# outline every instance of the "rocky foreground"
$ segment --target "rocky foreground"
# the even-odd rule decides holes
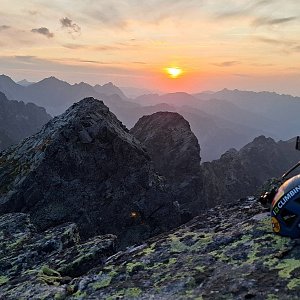
[[[151,239],[140,245],[134,246],[116,254],[114,248],[116,237],[112,235],[97,236],[81,244],[76,224],[68,223],[41,233],[37,233],[27,214],[19,213],[10,213],[0,217],[0,237],[2,242],[0,247],[0,299],[298,299],[300,292],[300,242],[272,234],[270,219],[267,212],[253,200],[244,200],[225,207],[220,206],[206,212],[179,228]]]

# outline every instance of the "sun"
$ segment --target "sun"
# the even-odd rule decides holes
[[[181,74],[182,76],[183,70],[181,68],[177,67],[169,67],[165,68],[165,70],[169,76],[171,78],[175,79],[179,77]]]

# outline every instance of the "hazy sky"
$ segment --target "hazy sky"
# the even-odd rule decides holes
[[[0,0],[0,72],[8,75],[17,80],[23,79],[38,80],[52,75],[71,82],[103,83],[111,81],[120,86],[137,86],[172,91],[176,90],[197,91],[211,89],[232,88],[275,91],[300,95],[300,0],[123,0]],[[182,67],[185,72],[180,79],[170,79],[164,74],[163,69],[170,66]]]

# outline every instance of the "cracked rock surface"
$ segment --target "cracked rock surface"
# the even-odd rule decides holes
[[[17,213],[3,215],[0,219],[0,235],[7,238],[1,245],[0,258],[0,291],[1,299],[30,299],[55,299],[297,299],[300,292],[300,241],[273,235],[269,214],[254,200],[243,200],[227,206],[219,206],[204,213],[179,228],[150,239],[143,243],[115,253],[114,249],[115,237],[111,235],[98,236],[81,244],[75,224],[69,223],[37,234],[27,214]]]

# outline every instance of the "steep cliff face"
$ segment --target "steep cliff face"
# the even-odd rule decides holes
[[[13,212],[27,212],[31,214],[31,218],[35,225],[41,230],[69,221],[78,223],[80,234],[85,238],[100,234],[112,233],[120,236],[120,244],[125,245],[136,242],[173,227],[179,224],[179,214],[174,205],[171,194],[165,187],[162,179],[154,171],[150,158],[135,139],[102,102],[91,98],[87,98],[74,105],[62,115],[53,119],[43,127],[39,133],[25,140],[17,146],[2,153],[0,157],[0,213]]]
[[[272,233],[270,215],[254,200],[244,200],[225,206],[219,206],[201,214],[188,223],[177,229],[151,239],[139,245],[114,254],[115,237],[111,235],[99,236],[82,243],[75,224],[70,223],[38,233],[31,223],[28,215],[20,213],[7,214],[0,217],[0,234],[1,238],[0,259],[0,295],[7,300],[26,298],[42,299],[200,299],[297,299],[300,291],[299,262],[300,248],[299,241],[277,236]]]
[[[51,119],[51,116],[47,114],[44,108],[35,105],[31,103],[25,104],[23,102],[8,100],[4,94],[0,92],[0,151],[6,148],[12,144],[20,142],[22,139],[35,133],[46,123]]]
[[[154,163],[155,169],[168,180],[174,191],[176,199],[183,207],[188,209],[192,212],[198,212],[198,207],[201,203],[201,199],[199,199],[199,194],[201,190],[200,163],[200,147],[197,138],[191,130],[189,123],[179,113],[167,112],[159,112],[151,115],[142,117],[130,131],[145,147]]]

